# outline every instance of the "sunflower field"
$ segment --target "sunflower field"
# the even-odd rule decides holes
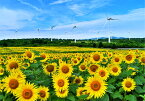
[[[145,101],[145,51],[136,49],[137,50],[123,50],[103,49],[89,48],[67,47],[1,47],[0,50],[0,101]]]

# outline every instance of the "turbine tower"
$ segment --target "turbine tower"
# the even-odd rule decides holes
[[[117,20],[119,19],[115,19],[110,17],[108,18],[107,16],[107,21],[105,25],[106,25],[108,21],[108,34],[110,31],[110,25],[109,27],[110,21]],[[112,42],[111,41],[111,36],[109,35],[108,39],[108,43]]]
[[[54,25],[50,27],[50,30],[53,31],[53,29],[57,26]],[[51,41],[53,41],[52,37],[51,39],[50,37]]]
[[[77,28],[77,26],[73,26],[72,30],[73,28],[73,30]],[[75,44],[77,40],[76,39],[75,37],[74,40]]]

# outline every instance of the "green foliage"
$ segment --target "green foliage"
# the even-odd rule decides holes
[[[49,40],[51,39],[45,38],[35,38],[33,39],[13,39],[1,40],[0,42],[0,46],[3,47],[13,47],[14,45],[14,47],[18,46],[16,47],[23,46],[31,47],[34,46],[32,47],[47,46],[71,46],[86,47],[103,48],[113,48],[111,49],[120,48],[144,48],[145,46],[145,39],[143,38],[132,38],[131,40],[125,39],[111,39],[111,43],[108,43],[108,39],[91,40],[77,40],[76,44],[73,39],[53,39],[53,41]]]

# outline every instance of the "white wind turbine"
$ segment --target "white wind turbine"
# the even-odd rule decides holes
[[[108,36],[108,43],[112,42],[111,41],[110,28],[110,21],[117,20],[119,19],[110,18],[112,17],[108,17],[107,16],[106,21],[103,26],[104,29],[108,23],[108,27],[107,25],[108,28],[107,29],[108,31],[107,30],[108,34],[107,32]]]
[[[77,26],[73,26],[72,30],[73,28],[73,30],[77,28]],[[75,37],[74,40],[75,44],[77,40],[76,39]]]
[[[53,31],[53,29],[57,26],[54,25],[50,27],[50,30]],[[51,39],[50,37],[51,41],[53,41],[52,37]],[[53,34],[53,33],[52,32],[52,34]]]

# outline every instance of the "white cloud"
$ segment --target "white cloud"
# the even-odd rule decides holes
[[[25,2],[21,0],[16,0],[22,4],[26,5],[36,10],[37,11],[41,12],[42,10],[39,8],[27,2]]]
[[[80,4],[73,4],[75,5],[71,5],[69,8],[74,12],[78,15],[76,16],[80,16],[84,15],[84,12],[80,9],[82,9],[82,7],[86,6],[84,4],[78,5]]]
[[[34,15],[26,11],[20,10],[13,10],[5,8],[0,8],[0,14],[1,12],[0,17],[0,30],[4,30],[11,29],[21,28],[25,26],[27,21],[29,22],[29,20],[30,22],[33,16]]]
[[[109,4],[109,1],[111,0],[90,0],[86,1],[82,3],[77,3],[77,2],[68,6],[70,10],[71,9],[74,13],[76,13],[77,16],[82,16],[92,12],[93,9],[99,8]]]
[[[96,19],[98,20],[86,21],[80,22],[73,24],[61,26],[57,26],[56,29],[56,30],[61,31],[65,30],[66,31],[71,32],[74,25],[75,26],[79,27],[72,33],[80,34],[85,33],[90,36],[93,34],[93,35],[97,35],[98,34],[95,34],[99,32],[101,33],[97,36],[104,36],[109,35],[116,36],[120,36],[129,37],[127,36],[136,37],[144,37],[145,35],[145,12],[144,14],[145,8],[140,8],[138,9],[133,10],[126,14],[120,15],[112,15],[111,18],[115,18],[120,20],[115,20],[108,22],[107,23],[104,27],[105,22],[106,24],[107,19],[106,18]],[[109,33],[107,28],[109,23]],[[133,33],[129,35],[128,32]],[[85,35],[81,37],[83,37],[86,35],[84,34]]]
[[[72,1],[73,0],[59,0],[55,1],[49,4],[51,5],[60,4]]]
[[[140,9],[135,9],[131,11],[130,10],[127,14],[117,15],[113,15],[109,17],[119,19],[119,20],[110,21],[110,29],[108,33],[107,27],[108,23],[107,23],[105,27],[103,27],[106,21],[107,21],[106,18],[102,18],[90,21],[77,22],[77,23],[66,25],[60,26],[56,26],[51,32],[50,28],[44,30],[40,29],[40,33],[37,33],[35,29],[35,31],[27,32],[22,32],[14,33],[18,35],[11,37],[7,34],[11,32],[2,32],[6,35],[1,38],[5,39],[4,38],[35,38],[35,37],[40,38],[38,37],[45,38],[51,38],[49,37],[56,38],[70,38],[83,39],[99,37],[107,37],[111,35],[111,36],[126,37],[145,37],[145,16],[144,12],[145,8],[138,8]],[[76,29],[72,29],[74,25],[78,27]],[[30,18],[28,17],[27,19],[31,19],[31,16]],[[1,19],[0,21],[2,21]],[[130,31],[130,35],[129,33]]]

